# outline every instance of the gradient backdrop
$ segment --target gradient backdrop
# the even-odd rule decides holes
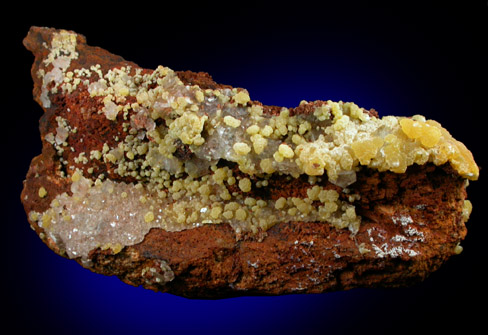
[[[330,99],[355,102],[364,108],[375,108],[381,116],[421,114],[441,122],[455,137],[466,144],[482,167],[486,156],[483,151],[486,141],[481,119],[487,111],[487,75],[488,7],[485,1],[455,1],[448,5],[423,1],[420,6],[405,2],[394,7],[373,3],[344,1],[339,5],[328,2],[324,6],[278,4],[274,6],[245,3],[229,3],[225,6],[207,2],[196,5],[187,4],[177,7],[141,3],[137,9],[128,6],[117,12],[90,7],[74,16],[70,10],[47,14],[52,8],[30,8],[31,14],[27,16],[20,7],[5,14],[13,19],[4,34],[2,52],[14,73],[4,77],[12,86],[3,90],[3,115],[10,116],[4,121],[2,166],[5,170],[2,209],[3,216],[2,259],[7,259],[7,267],[2,266],[2,334],[29,334],[43,330],[52,334],[277,334],[416,333],[422,331],[462,330],[469,334],[468,327],[484,324],[482,309],[486,292],[483,270],[486,265],[484,199],[481,192],[485,176],[467,189],[474,206],[463,253],[453,258],[424,282],[409,288],[392,290],[362,289],[318,295],[295,295],[275,297],[247,297],[212,301],[187,299],[128,286],[117,279],[96,274],[51,252],[29,227],[19,199],[23,181],[32,157],[40,153],[38,122],[42,109],[32,101],[30,67],[34,58],[20,43],[31,25],[71,29],[86,36],[89,44],[99,46],[147,68],[153,68],[161,64],[176,70],[206,71],[218,82],[248,89],[252,98],[266,104],[294,107],[302,100]],[[12,324],[16,330],[3,332]]]

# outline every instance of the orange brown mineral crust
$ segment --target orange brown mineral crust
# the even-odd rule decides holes
[[[32,27],[23,44],[36,55],[32,71],[34,83],[34,98],[45,111],[40,123],[43,153],[32,161],[21,196],[30,224],[48,246],[57,253],[76,260],[93,271],[118,277],[130,284],[189,297],[211,298],[257,294],[313,293],[361,287],[400,286],[422,280],[451,256],[460,252],[472,206],[466,198],[467,179],[477,180],[479,171],[470,152],[438,123],[418,115],[411,118],[379,117],[376,111],[363,109],[352,103],[326,101],[302,102],[295,108],[267,106],[253,100],[246,90],[215,83],[207,73],[173,70],[160,66],[155,70],[144,69],[100,48],[88,46],[84,37],[71,31]]]

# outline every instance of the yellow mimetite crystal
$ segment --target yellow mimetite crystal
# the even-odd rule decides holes
[[[439,141],[441,137],[441,131],[436,126],[423,122],[412,120],[414,119],[405,118],[400,120],[400,123],[402,130],[409,138],[419,140],[422,145],[427,148],[431,148],[435,146]]]
[[[454,139],[447,130],[442,127],[439,123],[433,120],[423,121],[421,117],[420,120],[416,120],[407,118],[400,119],[401,130],[411,139],[418,141],[424,148],[433,148],[437,149],[434,155],[433,160],[435,164],[439,165],[449,161],[461,176],[473,180],[477,179],[479,175],[479,169],[475,162],[471,152],[466,148],[464,144]]]
[[[404,173],[408,167],[414,164],[422,165],[431,162],[437,165],[448,163],[463,177],[473,180],[478,178],[479,170],[469,150],[461,143],[455,140],[439,123],[432,120],[425,120],[424,116],[416,115],[411,118],[388,116],[381,118],[371,118],[359,109],[356,105],[348,103],[328,103],[329,108],[322,107],[316,109],[317,122],[326,120],[328,109],[335,116],[330,125],[322,128],[323,134],[315,138],[312,142],[305,137],[299,141],[291,141],[290,147],[294,149],[297,164],[304,173],[310,175],[321,175],[326,173],[328,177],[332,182],[348,171],[354,171],[357,166],[361,165],[382,171],[391,171],[397,173]],[[274,169],[279,170],[279,165],[275,163]]]
[[[429,161],[439,166],[448,162],[463,177],[475,181],[479,175],[479,170],[470,151],[460,142],[454,139],[449,132],[437,122],[432,120],[425,120],[424,116],[416,115],[411,118],[387,116],[380,119],[367,121],[363,124],[372,123],[369,134],[361,134],[360,139],[354,139],[350,145],[354,157],[358,159],[360,164],[383,171],[387,170],[398,173],[404,173],[409,166],[415,164],[423,165]]]
[[[376,138],[369,139],[362,141],[355,142],[350,145],[354,153],[359,160],[362,165],[368,165],[373,158],[377,155],[379,148],[381,148],[384,142],[383,138],[375,137]]]

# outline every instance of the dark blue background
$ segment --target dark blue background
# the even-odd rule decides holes
[[[29,16],[19,9],[10,13],[14,19],[6,31],[2,51],[7,57],[9,74],[3,77],[12,85],[3,90],[3,114],[8,116],[2,133],[4,150],[2,156],[3,182],[2,223],[2,259],[8,262],[1,267],[2,287],[2,328],[17,327],[9,333],[48,331],[52,334],[288,334],[408,333],[423,331],[468,330],[484,323],[483,305],[486,288],[483,271],[486,264],[484,197],[482,192],[485,175],[467,189],[474,206],[462,254],[453,258],[424,282],[409,288],[389,290],[363,289],[316,295],[295,295],[275,297],[249,297],[212,301],[187,299],[128,286],[117,279],[92,273],[72,261],[57,256],[46,247],[29,227],[19,199],[23,181],[32,157],[40,153],[38,120],[43,111],[32,99],[30,69],[34,57],[20,44],[31,25],[71,29],[86,36],[89,44],[102,47],[144,67],[153,68],[160,64],[176,70],[206,71],[218,82],[248,89],[252,99],[271,105],[294,107],[302,100],[326,99],[352,101],[363,107],[376,109],[381,116],[421,114],[441,122],[455,137],[466,144],[482,167],[485,160],[482,117],[487,111],[487,41],[488,9],[485,1],[459,1],[448,4],[425,1],[414,4],[407,2],[394,6],[368,2],[342,1],[341,5],[328,3],[320,7],[302,4],[255,5],[243,2],[224,6],[209,2],[172,7],[164,3],[162,7],[141,2],[138,8],[124,7],[122,12],[86,6],[75,15],[72,9],[61,12],[47,5],[32,9]]]

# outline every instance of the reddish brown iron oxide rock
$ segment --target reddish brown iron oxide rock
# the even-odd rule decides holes
[[[100,48],[88,46],[83,36],[62,30],[32,27],[23,44],[36,56],[32,71],[35,99],[45,111],[40,123],[43,151],[31,163],[21,197],[31,226],[52,250],[98,273],[117,276],[129,284],[192,298],[219,298],[244,295],[273,295],[295,293],[316,293],[362,287],[397,287],[421,281],[453,255],[462,251],[460,244],[466,234],[465,224],[472,208],[466,198],[466,179],[477,179],[477,167],[463,146],[455,144],[459,154],[443,157],[441,147],[455,143],[444,129],[418,118],[412,122],[430,133],[413,135],[401,122],[387,121],[373,130],[385,129],[384,148],[357,157],[347,142],[342,143],[351,159],[333,170],[326,164],[321,174],[315,173],[320,164],[300,163],[301,145],[324,140],[314,130],[327,132],[332,128],[338,134],[355,122],[354,129],[381,121],[375,111],[358,110],[354,106],[323,101],[309,102],[288,110],[251,101],[246,91],[215,83],[207,73],[175,72],[162,67],[154,71],[141,68]],[[423,164],[407,163],[403,172],[395,171],[388,153],[392,145],[402,146],[399,153],[408,156],[411,151],[426,157]],[[222,135],[221,141],[236,141],[225,150],[212,143],[213,130]],[[234,131],[235,136],[225,137],[228,130]]]

